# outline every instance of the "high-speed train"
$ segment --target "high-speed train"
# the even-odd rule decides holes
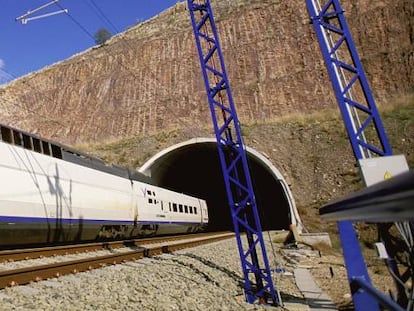
[[[208,209],[204,200],[158,187],[152,184],[150,178],[137,172],[133,172],[121,167],[107,165],[102,161],[66,147],[7,126],[0,125],[0,248],[29,244],[53,243],[113,238],[127,238],[201,231],[208,225]]]

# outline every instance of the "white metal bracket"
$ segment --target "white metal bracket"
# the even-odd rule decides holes
[[[40,15],[29,17],[31,15],[60,1],[61,0],[54,0],[41,6],[35,9],[27,11],[28,12],[16,18],[16,21],[20,21],[23,24],[27,24],[29,21],[51,16],[63,13],[68,13],[68,9],[63,9],[56,11],[47,13]]]

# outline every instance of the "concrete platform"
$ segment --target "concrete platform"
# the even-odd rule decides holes
[[[298,287],[304,296],[309,307],[309,310],[314,311],[331,311],[338,310],[334,304],[329,296],[319,288],[319,287],[315,282],[311,274],[308,269],[300,268],[296,268],[294,271],[295,280]]]
[[[311,310],[310,307],[301,303],[297,303],[287,302],[289,303],[284,303],[284,308],[289,311],[309,311]]]

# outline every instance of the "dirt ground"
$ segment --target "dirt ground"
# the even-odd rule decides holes
[[[300,265],[309,269],[319,287],[330,296],[332,300],[340,310],[353,310],[351,294],[347,277],[347,273],[342,254],[338,251],[331,248],[326,245],[318,245],[313,248],[299,243],[297,247],[312,250],[317,254],[310,256],[300,262]],[[394,281],[388,272],[385,262],[373,254],[368,254],[365,250],[364,254],[370,278],[375,287],[386,294],[390,291],[395,291]]]

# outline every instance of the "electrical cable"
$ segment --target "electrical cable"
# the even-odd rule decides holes
[[[27,107],[28,106],[21,105],[17,103],[4,98],[2,100],[6,101],[15,106],[25,110],[28,112],[58,124],[62,126],[67,126],[70,124],[63,124],[62,122],[52,118],[39,113],[36,111]],[[69,18],[85,33],[94,40],[94,36],[80,23],[70,14],[66,12]],[[29,87],[36,92],[39,92],[40,88],[38,86],[34,86],[28,79],[23,82]],[[122,67],[127,69],[136,78],[135,73],[131,72],[129,68],[124,66],[119,60],[104,47],[105,52],[111,56],[118,60],[119,63]],[[7,76],[12,78],[11,80],[17,79],[18,77],[2,68],[0,70],[6,74]],[[57,105],[57,104],[53,99],[49,97],[44,94],[41,95],[49,100],[52,104]],[[56,2],[56,5],[63,10],[63,8],[60,4]],[[114,25],[109,21],[114,27]]]
[[[66,12],[66,14],[72,21],[73,22],[84,32],[90,37],[93,39],[94,39],[93,35],[81,24],[68,12]],[[64,9],[63,8],[60,4],[61,3],[55,3],[55,5],[59,7],[60,9]]]
[[[406,260],[407,260],[408,268],[412,277],[414,272],[413,270],[414,264],[413,259],[414,261],[414,241],[410,222],[407,221],[403,222],[399,222],[393,223],[402,237],[406,245],[408,252]],[[413,310],[414,302],[414,283],[409,287],[404,285],[408,302],[406,310]],[[404,283],[392,272],[393,277],[400,283]]]
[[[1,100],[7,102],[12,105],[19,108],[24,110],[30,113],[47,120],[60,125],[61,126],[66,126],[60,121],[56,121],[58,120],[49,117],[29,108],[25,106],[18,104],[18,103],[5,98],[1,98]]]
[[[409,263],[411,275],[413,279],[413,257],[414,241],[409,222],[401,222],[399,223],[395,223],[395,225],[403,239],[408,249],[409,254],[407,259]],[[361,133],[362,139],[367,144],[365,133],[363,129],[358,112],[362,110],[355,107],[350,108],[348,104],[346,108],[348,112],[352,117],[352,127],[355,133],[356,131],[355,120]],[[334,68],[341,86],[342,91],[346,90],[343,84],[345,84],[348,88],[347,93],[350,99],[354,101],[351,91],[351,86],[344,72],[344,67],[336,65]],[[339,51],[339,47],[333,37],[331,30],[327,29],[323,33],[326,43],[331,50],[329,51],[339,60],[340,58]],[[372,152],[368,149],[363,149],[362,146],[359,146],[361,153],[364,158],[372,158]],[[321,4],[319,0],[314,0],[313,4],[316,11],[321,12],[322,8]],[[414,291],[412,287],[410,295],[406,295],[409,300],[409,306],[413,305]],[[402,280],[398,278],[395,272],[389,268],[392,275],[397,281],[398,283],[402,284]],[[365,96],[365,103],[370,109],[368,101]],[[334,53],[332,53],[334,46],[335,48]],[[374,125],[377,123],[373,120]],[[334,35],[335,31],[333,31]]]
[[[30,113],[38,116],[49,121],[59,124],[61,126],[69,126],[69,124],[63,124],[62,122],[42,114],[41,114],[35,110],[31,109],[26,106],[17,103],[3,98],[3,100],[8,102],[12,105],[20,108]],[[66,11],[65,12],[74,24],[75,24],[88,36],[95,41],[94,36],[74,17]],[[115,59],[122,68],[131,73],[134,78],[138,78],[135,72],[131,71],[129,67],[125,66],[114,54],[110,52],[106,46],[102,46],[107,54]],[[100,19],[105,20],[117,31],[119,30],[116,27],[103,12],[97,5],[93,0],[89,0],[94,4],[92,5],[96,8],[95,12],[96,11],[100,12],[101,17],[97,14]],[[33,86],[29,79],[23,82],[29,87],[36,92],[40,92],[40,88],[37,86]],[[7,76],[12,78],[11,80],[19,78],[3,69],[0,69],[3,72],[7,74]],[[133,47],[124,40],[120,40],[121,44],[125,44],[128,48],[133,49]],[[57,104],[53,99],[43,94],[42,95],[56,106]],[[60,3],[55,2],[55,5],[64,10]]]
[[[15,106],[23,109],[31,113],[60,125],[65,125],[62,122],[39,113],[25,106],[19,104],[3,97],[2,100],[10,103]],[[27,80],[28,81],[24,81],[26,85],[32,89],[32,90],[39,91],[39,89],[34,86]],[[3,72],[14,79],[17,79],[17,77],[4,69],[0,69]],[[54,100],[49,97],[45,95],[41,95],[43,96],[51,102],[55,104],[57,103]]]
[[[114,29],[119,33],[118,29],[98,6],[95,1],[91,0],[92,6],[87,2],[89,6],[100,19],[110,25]],[[118,57],[112,53],[105,45],[102,45],[104,52],[113,57],[119,65],[132,75],[135,79],[139,79],[138,78],[135,72],[131,71],[131,68],[123,64]],[[89,37],[95,42],[95,37],[89,32],[87,28],[82,25],[77,19],[66,10],[65,12],[74,24],[78,27]],[[7,100],[8,102],[17,107],[23,108],[25,110],[31,113],[39,116],[43,118],[61,125],[64,126],[61,121],[54,120],[53,118],[48,117],[26,107],[10,101],[11,100]],[[29,80],[25,80],[24,83],[31,88],[37,92],[40,92],[38,87],[32,85]],[[127,47],[132,50],[134,48],[129,44],[127,40],[122,40],[122,39],[118,41]],[[49,100],[56,105],[57,105],[55,101],[49,97],[43,94],[43,96]],[[65,10],[60,3],[57,2],[54,4],[62,10]],[[14,79],[18,79],[15,75],[8,73],[4,70],[2,70]],[[69,124],[65,125],[68,126]]]
[[[107,24],[117,33],[121,32],[119,30],[111,21],[106,15],[99,7],[95,2],[94,0],[85,1],[85,3],[93,10],[100,20]]]
[[[89,2],[87,1],[85,2],[91,9],[98,18],[103,22],[110,26],[117,34],[121,32],[110,19],[96,3],[94,0],[89,0]],[[135,48],[133,46],[129,44],[128,40],[119,40],[120,43],[124,45],[128,48],[132,50]],[[112,56],[114,55],[109,54]]]
[[[92,9],[95,13],[102,21],[106,21],[107,24],[112,25],[110,26],[118,32],[118,29],[110,20],[105,14],[102,9],[101,10],[94,0],[90,0],[92,4],[86,2]],[[108,55],[113,57],[120,66],[130,73],[134,78],[138,78],[135,72],[131,71],[131,69],[123,64],[105,45],[102,45],[103,49]],[[83,31],[90,38],[95,41],[94,36],[89,32],[87,28],[82,25],[76,18],[66,11],[66,13],[73,23]],[[133,47],[125,40],[119,40],[121,44],[125,44],[128,48],[133,49]],[[40,90],[27,81],[24,82],[28,84],[27,85],[38,92]],[[60,3],[56,2],[55,5],[59,7],[61,10],[65,10]],[[14,80],[18,78],[12,74],[8,73]],[[52,102],[56,104],[52,99],[44,95],[47,98]],[[3,71],[7,73],[4,69]],[[61,123],[56,121],[54,122]]]
[[[121,67],[130,72],[136,79],[138,78],[135,72],[131,71],[129,67],[125,66],[116,56],[117,55],[112,54],[105,45],[101,45],[101,46],[108,55],[113,57]],[[69,18],[86,34],[93,40],[95,41],[95,39],[93,35],[79,22],[69,13],[66,13]],[[59,3],[55,3],[59,8],[63,9],[63,8]]]
[[[14,75],[13,75],[9,73],[5,70],[2,68],[0,68],[0,72],[1,70],[2,74],[0,74],[0,83],[3,84],[3,83],[6,84],[11,81],[15,78]],[[1,81],[4,80],[4,82]]]
[[[207,40],[206,38],[210,38],[209,29],[207,26],[207,20],[203,24],[203,28],[207,45],[209,49],[209,51],[213,51],[210,56],[212,67],[215,71],[216,66],[215,57],[217,49],[216,47],[213,48],[213,44],[211,40]],[[221,90],[215,95],[218,95],[219,103],[225,108],[225,102],[228,106],[231,104],[230,93],[226,91],[226,96],[224,97]],[[273,252],[273,262],[275,266],[275,271],[282,270],[281,266],[277,259],[276,253],[269,232],[268,233],[269,242]],[[230,122],[226,128],[227,139],[233,140],[230,126]],[[222,107],[221,109],[224,125],[227,121],[226,110]],[[282,299],[279,291],[275,289],[275,293],[277,296],[278,301],[282,304]],[[220,82],[217,74],[214,74],[214,78],[215,86],[219,85]],[[233,119],[233,126],[236,132],[238,126],[241,124],[236,124],[236,120]],[[224,66],[219,59],[220,68],[221,72],[224,72]],[[262,214],[262,219],[266,219],[263,216],[263,211],[258,211]],[[226,85],[226,90],[229,91],[229,85]],[[203,16],[203,12],[201,10],[199,15]],[[235,174],[237,175],[239,174],[236,169]],[[208,22],[212,23],[209,18]],[[256,206],[256,212],[258,209],[256,204]],[[243,146],[243,141],[240,142]],[[243,139],[241,136],[240,138],[242,141]],[[254,202],[255,200],[254,196],[253,198]],[[260,216],[259,221],[260,223]]]

